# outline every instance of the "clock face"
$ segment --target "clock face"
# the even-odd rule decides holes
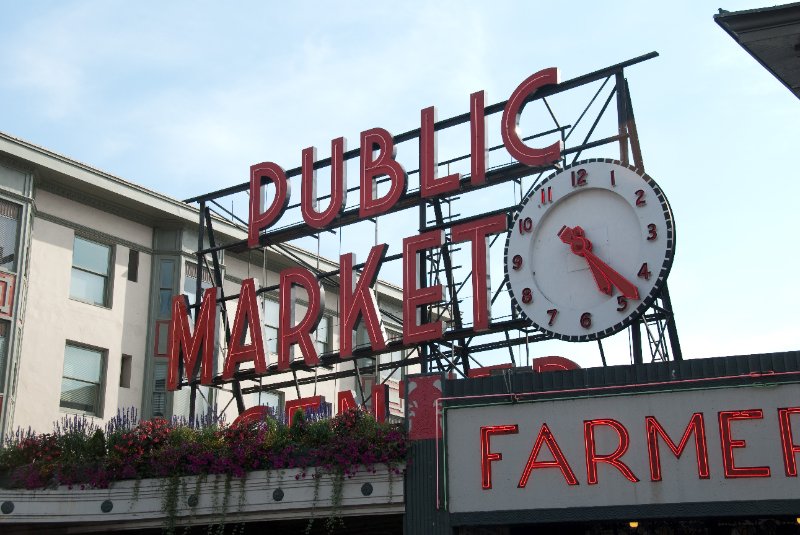
[[[640,317],[658,296],[671,268],[675,244],[675,229],[668,201],[659,187],[648,175],[614,160],[594,159],[578,162],[544,180],[525,198],[509,232],[506,244],[505,270],[513,305],[538,328],[557,338],[570,341],[596,340],[618,332]]]

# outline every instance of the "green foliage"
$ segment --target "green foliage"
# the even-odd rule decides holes
[[[106,456],[106,444],[103,430],[97,429],[89,440],[88,440],[86,445],[87,455],[90,459],[99,459]]]

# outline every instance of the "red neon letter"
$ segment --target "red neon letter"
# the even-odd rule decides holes
[[[480,331],[488,329],[490,318],[490,295],[491,291],[489,263],[489,235],[507,231],[507,217],[504,213],[454,226],[451,232],[452,242],[470,241],[472,245],[472,275],[473,297],[473,330]]]
[[[459,189],[460,173],[454,173],[441,178],[437,178],[436,137],[434,128],[435,120],[435,108],[431,106],[421,111],[421,126],[419,142],[420,182],[420,193],[423,198],[432,197]]]
[[[481,426],[480,430],[481,465],[482,489],[492,489],[492,483],[491,462],[502,460],[502,453],[490,452],[490,439],[491,435],[514,434],[518,433],[518,425]]]
[[[485,112],[484,107],[484,102],[485,98],[484,91],[479,91],[471,95],[470,100],[470,127],[471,149],[471,174],[470,179],[472,184],[476,186],[485,183],[486,179],[486,164],[487,158]]]
[[[544,468],[559,468],[563,476],[569,485],[579,485],[574,473],[546,423],[543,423],[517,487],[522,488],[526,486],[529,478],[533,469]],[[546,444],[554,459],[553,461],[535,461],[543,444]]]
[[[299,398],[295,400],[286,401],[285,406],[285,416],[290,426],[293,421],[295,414],[299,411],[318,409],[325,401],[323,396],[314,396],[312,397]]]
[[[407,187],[407,175],[401,164],[394,159],[396,154],[391,134],[384,129],[375,128],[361,133],[360,160],[360,199],[359,218],[365,218],[375,216],[389,211],[405,192]],[[380,198],[376,198],[376,189],[375,178],[383,175],[388,175],[391,185],[388,193]],[[378,148],[378,156],[373,160],[373,149]]]
[[[310,333],[316,329],[320,321],[324,307],[324,290],[311,272],[304,268],[297,267],[282,270],[280,274],[279,306],[280,314],[278,340],[278,370],[288,369],[290,362],[290,345],[297,343],[303,355],[305,364],[311,366],[316,365],[320,362]],[[295,293],[295,286],[302,286],[308,294],[308,304],[305,316],[294,326]]]
[[[784,408],[778,409],[780,432],[783,451],[785,470],[787,477],[797,477],[797,472],[796,455],[800,450],[800,445],[794,444],[791,423],[791,414],[800,414],[800,407],[793,407],[791,408]]]
[[[284,170],[277,164],[270,162],[265,162],[251,166],[250,179],[249,219],[248,232],[248,247],[259,247],[259,231],[266,228],[279,219],[287,207],[290,197],[290,184],[286,177]],[[265,202],[262,187],[268,179],[275,187],[275,192],[270,208],[265,210]]]
[[[353,253],[348,253],[340,256],[340,357],[344,358],[352,356],[353,345],[352,336],[360,321],[364,321],[366,330],[369,336],[372,349],[379,350],[386,347],[386,338],[380,318],[375,295],[372,287],[377,279],[378,271],[386,253],[387,244],[380,244],[373,247],[370,252],[360,277],[353,290],[355,275],[353,268]]]
[[[422,325],[420,321],[421,316],[419,307],[441,301],[443,296],[442,285],[435,285],[418,289],[418,253],[423,250],[441,246],[443,241],[443,231],[431,231],[403,239],[403,344],[414,344],[441,338],[444,331],[443,322],[439,320]]]
[[[606,463],[611,465],[618,469],[623,475],[628,480],[635,483],[640,481],[633,473],[628,466],[619,460],[625,453],[629,446],[629,435],[627,430],[622,423],[612,419],[597,419],[595,420],[584,421],[584,431],[585,449],[587,472],[587,478],[588,484],[593,485],[598,483],[597,468],[597,463]],[[594,428],[597,426],[607,426],[614,430],[617,434],[619,438],[619,444],[615,451],[606,455],[597,455],[594,434]]]
[[[706,439],[705,435],[703,413],[694,413],[678,445],[673,442],[656,418],[652,416],[646,416],[646,429],[651,477],[651,481],[662,481],[660,457],[660,451],[658,445],[658,435],[662,437],[665,443],[676,457],[680,458],[688,443],[690,435],[694,432],[698,471],[698,478],[707,480],[710,476]]]
[[[207,288],[203,295],[201,306],[195,326],[194,332],[190,335],[189,320],[185,299],[182,295],[174,296],[172,302],[172,313],[169,332],[168,347],[167,389],[173,391],[179,389],[182,367],[189,382],[194,381],[199,370],[201,384],[210,385],[212,381],[213,363],[217,326],[216,304],[217,288]]]
[[[353,394],[352,390],[344,390],[338,392],[337,397],[337,414],[340,414],[348,410],[353,409],[357,409],[358,407]]]
[[[256,375],[262,375],[267,373],[267,368],[263,344],[260,316],[257,303],[254,281],[252,278],[242,281],[239,299],[231,335],[230,347],[222,376],[224,380],[231,380],[238,369],[240,363],[253,361]],[[245,346],[246,332],[250,333],[251,343]]]
[[[314,166],[316,159],[316,150],[313,146],[302,150],[301,208],[302,217],[309,226],[319,229],[325,228],[343,211],[346,204],[347,191],[346,182],[346,170],[343,159],[345,139],[341,137],[331,141],[331,173],[330,202],[328,208],[322,212],[318,212],[318,206],[316,182],[316,173]]]
[[[561,140],[543,149],[530,148],[520,139],[518,131],[519,120],[526,98],[542,86],[559,83],[559,72],[557,68],[547,68],[532,75],[520,84],[508,100],[502,116],[501,131],[503,142],[511,156],[527,166],[545,166],[560,159],[562,147]]]
[[[733,448],[746,448],[746,441],[733,439],[731,435],[731,421],[736,420],[763,419],[763,412],[760,408],[751,410],[737,411],[720,411],[718,416],[724,472],[725,478],[770,477],[771,474],[770,467],[766,466],[754,467],[735,467]]]

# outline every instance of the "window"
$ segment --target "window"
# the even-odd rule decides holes
[[[284,393],[279,391],[262,391],[244,395],[245,408],[250,408],[256,406],[266,406],[270,408],[273,414],[280,415],[282,412],[284,404]]]
[[[318,355],[326,354],[330,351],[330,332],[331,317],[323,315],[318,326],[314,336],[315,344]]]
[[[188,418],[190,414],[191,400],[191,387],[185,386],[181,389],[173,392],[172,399],[172,416],[183,417]],[[211,387],[205,386],[198,386],[196,394],[195,407],[195,415],[199,417],[209,413],[212,405],[211,395],[212,391]]]
[[[10,331],[10,322],[6,321],[0,320],[0,393],[1,395],[4,391],[5,371],[8,354],[8,343]]]
[[[172,260],[165,260],[161,259],[159,265],[159,295],[158,316],[161,318],[169,318],[171,315],[171,301],[172,297],[175,292],[174,287],[174,268],[175,262]]]
[[[403,376],[403,368],[392,368],[388,369],[384,369],[380,371],[380,379],[382,382],[388,379],[396,381],[402,380]],[[380,355],[380,364],[386,364],[390,362],[394,363],[398,363],[403,360],[403,349],[389,353]]]
[[[154,384],[152,396],[152,417],[166,417],[166,380],[167,368],[166,363],[156,363],[154,370]]]
[[[108,306],[108,293],[111,252],[110,246],[104,245],[76,236],[74,241],[71,285],[70,290],[70,297],[78,300],[97,305]]]
[[[265,326],[265,338],[267,351],[273,354],[277,354],[277,345],[279,314],[279,303],[270,299],[264,299],[264,308],[263,319]]]
[[[16,272],[16,253],[19,231],[20,206],[4,200],[0,200],[0,268],[12,272]]]
[[[371,347],[370,343],[370,339],[365,326],[363,319],[359,323],[359,324],[353,335],[353,350],[364,349],[368,349]],[[362,368],[369,366],[373,368],[368,373],[374,373],[374,367],[377,361],[376,357],[364,357],[356,359],[355,366]]]
[[[101,398],[103,391],[104,356],[103,351],[75,345],[67,344],[65,349],[64,366],[61,389],[60,407],[99,416],[101,412]]]
[[[132,282],[138,282],[139,253],[137,250],[129,249],[128,270],[128,280]]]
[[[187,295],[189,300],[190,305],[194,305],[196,301],[197,266],[198,264],[187,262],[185,272],[186,276],[184,282],[183,293]],[[202,273],[201,287],[201,291],[212,287],[213,285],[210,272],[205,268]],[[200,297],[202,300],[202,292]],[[168,313],[166,317],[170,317]]]
[[[132,367],[132,356],[123,354],[122,356],[120,374],[120,387],[125,388],[130,388],[130,383]]]

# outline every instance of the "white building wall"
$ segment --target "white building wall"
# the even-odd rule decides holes
[[[95,419],[102,422],[115,415],[118,407],[140,406],[149,296],[150,256],[140,252],[138,282],[128,282],[128,247],[113,243],[115,238],[149,247],[153,231],[145,226],[41,190],[36,195],[38,216],[34,218],[30,255],[28,305],[24,322],[18,380],[17,401],[13,417],[14,425],[30,426],[39,432],[51,430],[53,422],[69,411],[59,407],[65,348],[68,341],[101,349],[106,352],[104,382],[100,415]],[[75,229],[45,219],[49,214],[107,234],[112,247],[111,294],[110,307],[97,306],[71,299],[69,295]],[[120,388],[119,383],[122,354],[131,355],[133,360],[130,388]],[[89,239],[102,240],[95,235],[88,235]]]

